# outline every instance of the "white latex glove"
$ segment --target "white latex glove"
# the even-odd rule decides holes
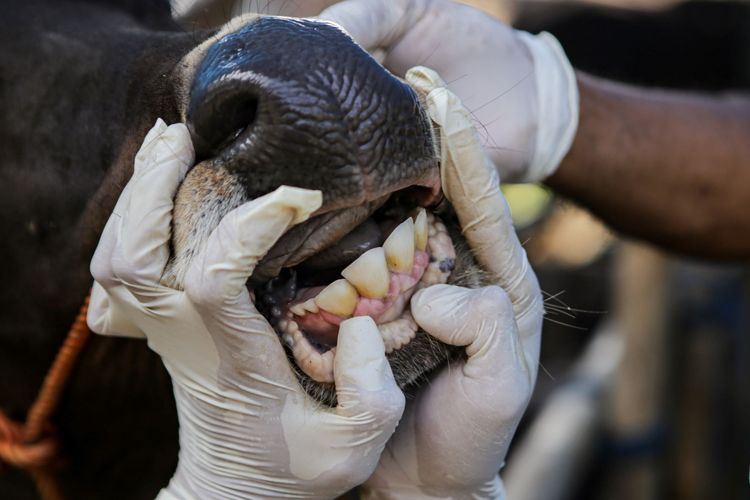
[[[445,88],[436,73],[425,68],[416,68],[407,73],[407,80],[425,99],[430,116],[439,127],[442,150],[441,173],[443,191],[456,210],[465,237],[479,263],[498,285],[474,290],[448,285],[433,286],[420,291],[411,299],[411,311],[415,320],[426,332],[447,344],[466,347],[467,360],[445,367],[408,404],[403,419],[385,450],[375,473],[364,486],[365,496],[373,498],[504,498],[504,490],[498,475],[513,436],[531,395],[537,374],[543,312],[543,303],[537,280],[513,229],[508,207],[501,193],[497,173],[485,155],[468,113],[456,96]]]
[[[254,306],[246,282],[257,262],[289,227],[307,219],[321,204],[321,192],[283,186],[230,212],[211,235],[202,254],[194,258],[182,292],[160,285],[160,278],[168,259],[173,198],[194,156],[187,129],[181,124],[169,126],[158,120],[136,157],[134,173],[104,230],[90,269],[96,280],[87,320],[93,332],[147,337],[149,346],[160,355],[172,378],[179,419],[180,456],[177,471],[160,498],[222,498],[297,497],[330,498],[348,490],[369,478],[404,409],[404,398],[393,378],[380,334],[371,318],[354,318],[341,323],[334,369],[339,406],[329,411],[307,396],[296,380],[277,335]]]
[[[573,70],[557,40],[547,32],[536,36],[513,29],[473,8],[445,0],[346,0],[323,11],[319,17],[339,24],[368,51],[385,51],[384,65],[396,74],[403,76],[408,69],[416,65],[429,66],[438,72],[467,107],[480,133],[481,140],[505,182],[533,182],[541,180],[553,173],[570,147],[577,128],[578,118],[578,90]]]

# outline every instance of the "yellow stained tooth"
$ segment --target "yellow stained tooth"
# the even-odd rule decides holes
[[[333,282],[324,289],[315,297],[314,301],[318,307],[336,315],[348,317],[352,315],[356,307],[359,296],[355,288],[345,279],[340,279]]]
[[[414,264],[415,240],[414,223],[411,218],[407,218],[406,220],[396,227],[384,242],[383,247],[385,254],[388,267],[391,271],[402,273],[410,273]]]
[[[389,274],[384,251],[382,247],[378,247],[369,250],[362,255],[343,270],[341,274],[347,281],[353,285],[362,296],[378,299],[383,298],[387,295],[389,284]]]
[[[428,235],[428,223],[425,208],[420,208],[414,222],[414,237],[416,248],[422,251],[426,250]]]

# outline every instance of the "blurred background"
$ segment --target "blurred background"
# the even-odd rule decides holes
[[[680,258],[614,235],[587,212],[562,199],[527,194],[537,187],[513,186],[508,191],[517,215],[520,234],[548,297],[540,375],[534,398],[503,473],[510,498],[521,500],[584,499],[588,500],[663,499],[750,499],[750,388],[750,274],[746,263],[715,264]],[[588,2],[523,1],[510,4],[489,1],[477,2],[519,28],[533,32],[550,31],[560,40],[575,68],[601,76],[640,85],[708,92],[746,92],[750,85],[750,2],[720,2],[653,0],[599,0]]]
[[[530,257],[548,297],[540,375],[535,397],[504,474],[511,499],[677,499],[750,499],[750,389],[750,275],[746,264],[713,264],[679,258],[613,235],[586,212],[561,199],[552,199],[537,222],[520,226]],[[514,26],[534,32],[546,30],[558,37],[575,67],[600,76],[642,85],[710,92],[746,92],[750,85],[750,2],[698,2],[604,0],[593,2],[519,2],[506,11]]]
[[[512,500],[750,499],[750,274],[746,263],[715,264],[680,258],[614,235],[589,213],[537,186],[506,186],[516,225],[545,292],[547,309],[540,371],[536,391],[502,474]],[[549,31],[559,39],[575,67],[593,74],[640,85],[708,92],[743,92],[750,88],[750,2],[644,0],[536,1],[464,0],[490,14],[531,32]],[[333,1],[321,0],[229,1],[209,16],[199,4],[179,14],[185,23],[196,27],[222,23],[239,12],[256,11],[294,15],[314,15]]]

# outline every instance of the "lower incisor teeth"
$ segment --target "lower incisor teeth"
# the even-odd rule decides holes
[[[293,336],[293,344],[292,351],[298,366],[310,377],[314,380],[321,383],[331,383],[334,381],[333,372],[333,363],[335,355],[335,347],[322,354],[314,349],[303,335],[299,334]]]
[[[418,328],[411,315],[408,311],[405,311],[401,318],[392,321],[378,326],[380,332],[384,342],[386,353],[390,353],[399,349],[410,342],[414,337]]]
[[[324,289],[316,296],[314,300],[318,307],[336,315],[347,317],[353,313],[356,307],[359,296],[355,288],[345,279],[340,279],[333,282]]]
[[[347,281],[353,285],[360,294],[368,298],[378,299],[383,298],[387,295],[390,279],[384,251],[382,247],[378,247],[369,250],[362,255],[343,270],[341,274]]]

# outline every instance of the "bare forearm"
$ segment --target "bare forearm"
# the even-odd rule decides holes
[[[729,259],[750,257],[750,99],[717,97],[713,98],[630,87],[579,74],[578,79],[581,97],[580,124],[573,146],[555,175],[548,179],[548,184],[559,192],[586,206],[616,229],[628,235],[647,240],[670,250],[696,256]]]

